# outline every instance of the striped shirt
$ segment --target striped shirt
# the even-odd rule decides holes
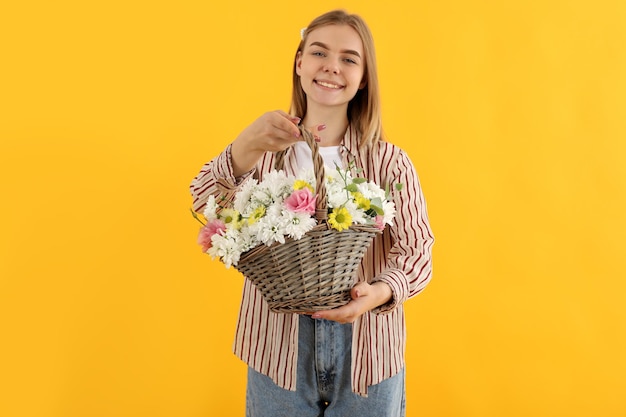
[[[362,170],[359,175],[391,190],[396,183],[404,184],[402,190],[392,194],[397,210],[393,225],[374,238],[357,271],[355,281],[386,282],[392,290],[392,298],[390,302],[364,314],[353,323],[352,350],[352,391],[363,396],[367,396],[367,388],[397,374],[404,366],[405,344],[405,328],[403,303],[423,290],[430,280],[432,267],[431,255],[434,239],[429,223],[424,198],[414,166],[405,152],[390,143],[381,141],[368,148],[359,148],[359,135],[352,129],[348,129],[343,139],[340,149],[345,167],[351,163]],[[247,278],[245,281],[233,348],[235,354],[252,368],[268,376],[280,387],[295,392],[298,348],[298,316],[294,314],[278,314],[271,312],[258,290]],[[230,202],[241,185],[251,176],[259,179],[274,168],[274,154],[268,152],[259,161],[254,169],[238,178],[233,177],[230,144],[222,153],[206,164],[190,185],[194,211],[202,212],[209,195],[224,196]],[[289,149],[285,156],[285,171],[295,176],[299,169],[294,152]]]

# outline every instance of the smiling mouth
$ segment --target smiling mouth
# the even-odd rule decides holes
[[[340,89],[344,87],[341,85],[336,84],[323,81],[315,80],[315,83],[323,87],[333,89]]]

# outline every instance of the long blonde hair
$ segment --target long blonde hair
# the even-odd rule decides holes
[[[302,88],[299,76],[296,72],[296,59],[303,50],[309,33],[317,28],[329,25],[347,25],[354,29],[358,34],[363,44],[365,59],[364,78],[366,82],[365,86],[359,90],[348,105],[348,122],[361,134],[361,144],[370,145],[383,138],[379,86],[373,37],[366,23],[360,16],[348,13],[342,10],[335,10],[326,13],[313,20],[302,33],[302,39],[298,47],[294,60],[292,98],[290,114],[304,118],[307,110],[306,94]]]

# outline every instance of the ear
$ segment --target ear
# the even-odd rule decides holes
[[[364,89],[367,84],[367,80],[365,76],[364,76],[360,84],[359,85],[359,90]]]
[[[302,55],[302,51],[298,51],[296,56],[296,60],[295,65],[296,73],[299,77],[301,75],[301,71]]]

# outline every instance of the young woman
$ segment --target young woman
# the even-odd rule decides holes
[[[361,175],[380,185],[403,183],[404,189],[393,196],[397,211],[393,226],[374,238],[357,272],[350,302],[345,306],[308,315],[272,313],[253,284],[245,281],[234,347],[235,354],[248,364],[247,416],[403,416],[405,397],[404,374],[405,332],[403,302],[422,291],[431,278],[431,250],[434,239],[429,225],[425,202],[415,170],[406,152],[383,140],[378,82],[373,40],[367,25],[359,16],[340,11],[332,11],[316,18],[304,31],[294,59],[292,105],[289,113],[278,110],[266,113],[244,129],[224,151],[204,166],[190,186],[195,210],[201,212],[209,195],[223,196],[230,201],[238,189],[250,178],[260,179],[274,167],[274,152],[287,149],[284,169],[293,176],[304,165],[310,164],[310,150],[300,137],[299,124],[315,133],[324,159],[328,166],[353,164],[362,171]]]

